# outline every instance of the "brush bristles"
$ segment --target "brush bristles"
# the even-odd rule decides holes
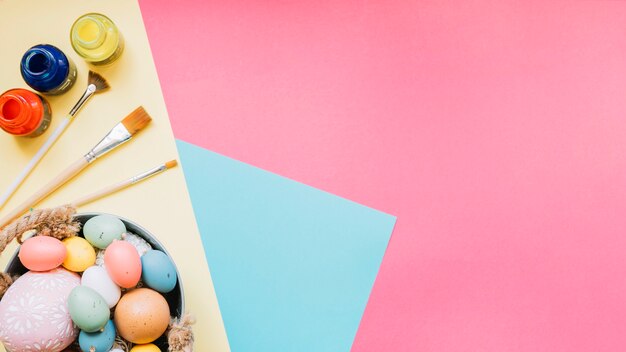
[[[98,93],[101,92],[110,88],[110,87],[106,79],[99,74],[93,71],[89,71],[88,76],[88,84],[92,84],[96,87],[96,91],[94,92]]]
[[[140,106],[128,115],[122,122],[122,123],[132,136],[145,127],[150,123],[152,119],[148,114],[143,107]]]
[[[174,167],[177,166],[177,162],[176,160],[172,160],[167,162],[166,161],[165,166],[168,170],[169,169]]]

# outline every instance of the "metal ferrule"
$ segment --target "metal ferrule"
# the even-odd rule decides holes
[[[89,84],[87,88],[80,99],[79,100],[74,106],[69,113],[71,117],[75,116],[82,107],[89,99],[89,98],[95,94],[96,90],[96,86],[93,84]]]
[[[160,166],[156,167],[149,170],[145,172],[135,176],[131,179],[131,183],[134,184],[164,171],[167,169],[164,164]]]
[[[96,159],[112,150],[118,146],[131,139],[132,136],[122,123],[118,123],[91,151],[84,156],[89,163],[93,162]]]

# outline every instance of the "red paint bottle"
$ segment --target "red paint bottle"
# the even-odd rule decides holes
[[[35,137],[41,135],[49,127],[51,119],[51,111],[49,103],[42,97],[30,91],[23,89],[11,89],[0,95],[0,128],[7,132],[16,136]]]

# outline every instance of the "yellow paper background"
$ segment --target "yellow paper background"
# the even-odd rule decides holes
[[[37,207],[51,207],[69,202],[80,196],[143,171],[171,159],[177,159],[178,155],[139,7],[137,1],[119,0],[100,1],[92,0],[59,0],[53,1],[15,0],[0,0],[0,91],[18,87],[28,88],[20,76],[19,65],[22,54],[32,45],[47,43],[58,47],[74,60],[79,72],[78,81],[70,91],[61,96],[47,97],[53,109],[52,127],[42,136],[34,139],[17,138],[0,131],[0,192],[7,187],[81,95],[86,86],[88,66],[72,49],[69,40],[69,31],[74,19],[87,12],[99,12],[107,15],[117,24],[125,39],[125,52],[119,60],[110,67],[93,69],[105,77],[113,88],[109,91],[95,96],[71,124],[65,133],[0,213],[4,214],[89,150],[118,122],[139,105],[143,105],[153,119],[152,124],[125,145],[92,164],[88,169],[43,202]],[[182,171],[179,167],[133,187],[80,208],[79,212],[105,212],[119,215],[135,221],[156,235],[172,255],[181,274],[186,298],[186,309],[197,317],[195,351],[228,351],[229,347]],[[1,256],[0,264],[3,268],[16,248],[14,243]]]

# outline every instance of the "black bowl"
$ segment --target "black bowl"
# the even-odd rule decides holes
[[[184,295],[180,275],[175,265],[177,276],[177,283],[174,289],[170,292],[163,295],[169,304],[170,312],[170,316],[180,318],[184,312]],[[135,234],[141,237],[145,240],[155,249],[162,251],[171,258],[168,252],[160,242],[149,231],[137,224],[131,221],[116,215],[112,215],[120,219],[126,226],[127,231]],[[9,275],[21,275],[29,271],[22,264],[18,257],[19,248],[14,254],[7,266],[5,270]],[[106,213],[83,213],[73,216],[83,225],[90,219],[95,216],[104,214]],[[166,336],[162,336],[154,342],[162,351],[167,351],[168,348]],[[82,231],[82,225],[79,236],[84,237]]]

